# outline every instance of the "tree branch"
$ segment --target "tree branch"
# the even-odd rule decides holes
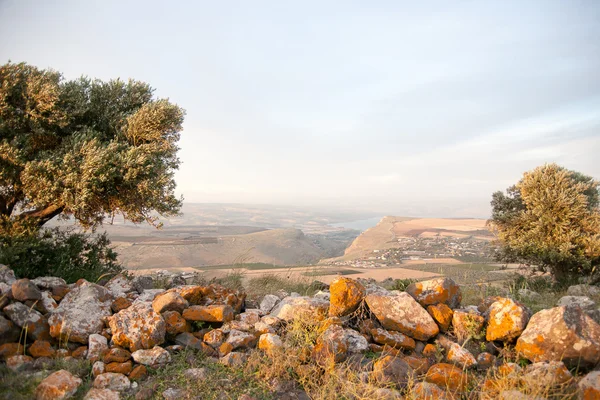
[[[28,219],[37,219],[36,224],[40,227],[58,215],[64,210],[64,206],[50,205],[45,208],[41,209],[24,212],[18,216],[21,218]]]

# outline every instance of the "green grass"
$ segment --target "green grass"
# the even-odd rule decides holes
[[[153,399],[163,399],[163,392],[169,388],[184,389],[184,394],[180,399],[197,399],[200,394],[202,399],[229,399],[236,400],[243,394],[247,394],[258,400],[273,398],[265,384],[252,375],[244,373],[241,368],[229,368],[203,355],[192,350],[187,350],[174,355],[171,363],[155,370],[151,370],[148,379],[142,382],[142,386],[152,388],[154,392]],[[190,368],[205,368],[207,375],[206,379],[193,380],[185,377],[183,372]]]

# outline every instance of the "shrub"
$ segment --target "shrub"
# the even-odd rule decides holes
[[[34,278],[40,276],[55,276],[63,278],[68,282],[74,282],[81,278],[91,281],[96,281],[104,275],[110,275],[118,273],[124,269],[116,262],[117,255],[110,247],[110,241],[105,233],[100,235],[87,234],[55,229],[43,229],[38,233],[24,233],[20,235],[0,235],[0,262],[12,268],[17,276],[23,278]]]

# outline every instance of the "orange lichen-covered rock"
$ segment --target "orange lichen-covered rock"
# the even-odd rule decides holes
[[[279,349],[283,348],[283,343],[278,335],[272,334],[266,333],[268,334],[263,334],[259,337],[258,348],[264,351],[268,354],[271,354]]]
[[[129,299],[123,296],[117,298],[111,303],[111,307],[112,311],[116,313],[131,306],[133,302]]]
[[[175,311],[167,311],[161,314],[165,321],[166,327],[166,333],[172,337],[176,336],[181,333],[185,332],[189,332],[192,330],[190,324],[187,320],[183,318],[179,312]]]
[[[186,285],[173,290],[177,290],[180,296],[184,298],[190,305],[202,305],[203,290],[203,286],[191,285]]]
[[[389,331],[381,328],[377,328],[370,331],[371,336],[374,342],[379,344],[386,345],[396,348],[400,349],[415,350],[415,341],[411,338],[399,332]]]
[[[425,377],[425,381],[432,383],[451,392],[464,392],[468,388],[469,382],[468,375],[460,368],[451,364],[441,363],[431,366]]]
[[[340,277],[332,281],[330,285],[330,299],[329,316],[345,316],[355,311],[363,300],[365,295],[365,289],[363,285],[357,281],[349,278]]]
[[[149,304],[144,302],[139,302],[126,309],[119,312],[108,318],[108,322],[113,334],[112,339],[114,343],[118,346],[130,349],[132,352],[141,349],[148,349],[163,343],[165,340],[166,327],[165,322],[161,315],[155,312]]]
[[[211,305],[209,306],[191,306],[183,311],[182,315],[184,319],[191,321],[216,322],[228,322],[233,320],[234,315],[234,311],[232,307],[228,305]]]
[[[170,353],[166,350],[159,346],[155,346],[154,348],[150,349],[145,349],[134,351],[132,354],[132,358],[136,363],[148,366],[155,366],[165,364],[171,362],[171,357]]]
[[[315,321],[323,321],[328,314],[329,306],[329,301],[322,298],[303,296],[295,296],[297,297],[288,296],[276,305],[271,312],[270,316],[275,317],[281,320],[288,321],[303,319]]]
[[[347,358],[348,348],[347,338],[343,328],[337,325],[331,325],[325,332],[318,337],[312,353],[313,360],[318,364],[322,366],[330,366],[335,363],[343,362]]]
[[[133,364],[131,360],[124,362],[111,362],[106,364],[105,367],[105,372],[110,372],[119,373],[127,375],[131,372],[133,368]]]
[[[580,380],[578,384],[578,388],[580,393],[580,398],[583,400],[593,400],[600,399],[600,371],[592,371]]]
[[[438,303],[440,304],[431,305],[426,308],[428,312],[436,322],[439,326],[442,332],[446,332],[450,326],[452,320],[453,314],[453,310],[444,303]]]
[[[55,354],[55,350],[49,342],[44,340],[36,340],[30,347],[29,345],[28,351],[31,356],[35,358],[44,357],[53,357]]]
[[[87,355],[88,349],[88,347],[86,346],[78,346],[72,353],[72,357],[76,359],[85,359]]]
[[[100,333],[104,327],[104,318],[112,314],[111,306],[113,299],[112,295],[108,290],[101,286],[88,282],[84,280],[79,286],[69,292],[62,300],[57,308],[52,313],[49,319],[50,331],[51,336],[60,340],[87,344],[88,340],[90,334]]]
[[[429,343],[427,344],[426,344],[422,352],[423,356],[430,358],[435,356],[438,351],[438,348],[434,345]]]
[[[424,307],[441,303],[445,304],[452,308],[458,308],[462,299],[460,287],[450,278],[440,277],[431,280],[413,283],[406,288],[406,292],[412,296]]]
[[[461,310],[454,310],[452,321],[455,336],[460,343],[465,341],[470,338],[480,338],[484,336],[483,330],[485,323],[485,318],[479,314],[477,310],[463,309]]]
[[[47,400],[66,399],[73,396],[83,381],[66,370],[59,370],[46,377],[38,386],[35,392],[36,400]]]
[[[548,361],[563,361],[567,367],[592,368],[600,362],[600,326],[579,307],[572,307],[562,306],[540,311],[532,316],[526,328],[517,341],[516,350],[522,355],[533,362]]]
[[[403,356],[402,359],[404,361],[410,366],[417,375],[425,374],[428,370],[430,366],[430,363],[428,359],[424,357],[420,357],[414,356],[408,355],[410,356]]]
[[[220,329],[215,329],[206,333],[203,337],[204,342],[215,348],[217,348],[224,342],[226,338],[226,334]]]
[[[157,313],[162,313],[168,311],[176,311],[181,313],[185,309],[189,306],[188,301],[183,298],[180,294],[173,291],[167,291],[159,294],[153,299],[152,304],[153,309]]]
[[[46,340],[50,339],[50,332],[47,318],[36,310],[29,307],[22,303],[17,302],[4,306],[3,311],[10,320],[17,326],[27,333],[27,337],[31,340]]]
[[[103,361],[106,363],[116,362],[121,363],[128,361],[131,357],[131,353],[125,349],[119,347],[111,348],[105,356]]]
[[[130,380],[139,380],[143,378],[148,374],[146,366],[138,364],[132,370],[128,375]]]
[[[398,331],[417,340],[426,341],[435,336],[439,333],[439,327],[427,311],[408,294],[404,292],[396,295],[380,294],[375,293],[367,295],[365,300],[370,310],[374,314],[385,329]]]
[[[201,305],[228,305],[232,307],[235,313],[240,313],[245,301],[246,295],[244,292],[227,288],[217,284],[213,284],[202,288],[202,294]]]
[[[502,298],[492,303],[488,310],[488,324],[486,334],[486,340],[491,341],[497,340],[507,342],[515,340],[523,331],[527,325],[530,316],[530,312],[524,305],[507,298]]]

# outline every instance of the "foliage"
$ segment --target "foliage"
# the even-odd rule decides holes
[[[599,182],[590,177],[577,172],[568,170],[555,164],[548,164],[525,173],[522,179],[514,186],[507,189],[506,194],[497,191],[492,197],[492,217],[488,222],[497,236],[499,248],[496,258],[506,262],[518,262],[531,266],[543,272],[550,272],[558,281],[565,282],[582,277],[589,277],[592,282],[600,282],[600,237]]]
[[[54,276],[61,277],[68,282],[74,282],[81,278],[94,282],[104,275],[111,275],[123,270],[116,260],[116,254],[110,247],[110,242],[106,234],[98,235],[87,234],[55,229],[43,229],[38,233],[12,236],[0,233],[0,263],[5,264],[12,268],[18,277],[29,278],[40,276]]]
[[[57,71],[39,69],[24,63],[17,64],[9,63],[0,67],[0,231],[7,233],[20,230],[20,224],[39,227],[56,216],[73,217],[84,227],[95,227],[107,217],[121,216],[125,219],[136,223],[147,222],[156,223],[158,215],[169,216],[178,212],[182,201],[174,196],[175,183],[173,176],[180,162],[176,154],[184,113],[181,108],[165,99],[154,98],[152,89],[148,84],[132,80],[125,82],[117,79],[105,82],[84,77],[67,82]]]

